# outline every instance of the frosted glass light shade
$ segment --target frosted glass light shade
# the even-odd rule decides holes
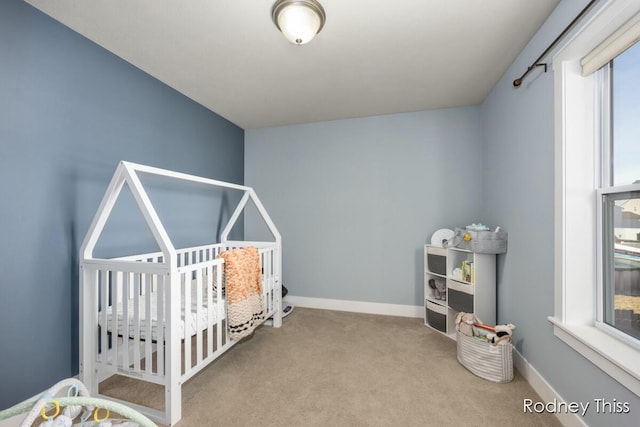
[[[272,17],[276,25],[288,40],[292,43],[299,45],[305,44],[312,40],[317,33],[321,30],[324,24],[325,16],[322,6],[316,0],[279,0],[274,5],[272,11]]]

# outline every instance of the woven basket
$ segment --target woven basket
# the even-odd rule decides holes
[[[513,377],[513,365],[511,336],[505,336],[500,338],[495,344],[485,342],[479,339],[462,334],[458,330],[457,335],[457,358],[459,362],[475,375],[493,382],[504,383],[512,381]]]
[[[445,247],[456,247],[462,249],[469,250],[475,253],[490,254],[501,254],[507,252],[508,233],[503,231],[488,231],[490,230],[475,231],[456,228],[454,236],[446,242]],[[464,238],[467,234],[468,240]]]

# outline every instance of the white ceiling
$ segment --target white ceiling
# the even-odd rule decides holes
[[[273,24],[270,13],[273,0],[25,0],[30,4],[197,102],[245,129],[479,104],[551,12],[560,0],[322,0],[328,20],[320,34],[307,45],[297,46],[289,43]]]

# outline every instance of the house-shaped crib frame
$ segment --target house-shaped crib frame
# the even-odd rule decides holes
[[[266,318],[271,318],[274,327],[280,327],[282,322],[281,283],[281,236],[253,189],[245,186],[122,161],[117,168],[80,249],[80,379],[88,386],[90,394],[118,401],[114,396],[100,395],[98,386],[101,382],[116,374],[164,386],[164,410],[154,409],[138,403],[119,401],[163,424],[173,425],[181,419],[181,388],[183,383],[237,343],[228,336],[226,303],[223,282],[224,259],[216,257],[221,251],[249,247],[258,247],[262,273],[262,293]],[[150,174],[234,190],[242,191],[243,195],[220,236],[220,242],[189,248],[175,248],[140,179],[140,174]],[[104,259],[94,257],[94,249],[125,185],[129,188],[140,211],[161,252]],[[273,241],[231,241],[228,236],[249,201],[253,203],[273,236]]]

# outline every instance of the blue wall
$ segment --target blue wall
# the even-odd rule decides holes
[[[245,150],[245,183],[254,187],[281,232],[283,240],[283,280],[291,295],[423,307],[423,246],[437,229],[476,222],[481,209],[482,159],[481,131],[478,107],[468,107],[250,130],[246,131]],[[262,237],[262,222],[248,213],[245,217],[246,238]]]
[[[533,73],[519,89],[514,89],[512,83],[584,7],[588,1],[563,1],[501,79],[481,107],[485,143],[484,158],[484,218],[489,218],[509,231],[509,252],[498,257],[498,307],[499,321],[517,324],[516,347],[561,396],[565,401],[592,402],[596,397],[631,403],[631,414],[613,415],[604,413],[599,415],[593,410],[587,413],[586,422],[593,426],[637,426],[640,399],[555,337],[547,316],[554,314],[554,93],[552,69],[547,74]]]
[[[4,408],[44,389],[59,379],[78,373],[78,308],[77,251],[118,162],[127,160],[238,183],[243,183],[244,131],[161,83],[19,0],[0,1],[0,239],[0,408]],[[170,196],[180,194],[182,206],[204,195],[204,190],[198,188],[186,190],[150,183],[153,195],[169,224],[169,232],[176,229],[178,246],[210,240],[219,228],[221,212],[227,217],[238,195],[219,195],[196,214],[175,209],[179,205],[168,203]],[[109,227],[126,234],[142,249],[148,244],[148,232],[141,222],[121,222],[132,217],[132,206],[125,201]],[[103,251],[117,253],[116,239],[105,231]],[[186,222],[194,227],[182,229],[175,226]]]
[[[562,2],[481,106],[247,131],[246,182],[254,186],[284,236],[284,281],[294,295],[414,305],[422,303],[421,246],[435,229],[479,220],[501,225],[510,232],[509,252],[498,261],[498,320],[518,324],[516,347],[566,401],[590,401],[597,397],[631,402],[632,416],[589,413],[586,420],[590,425],[634,425],[640,399],[554,337],[546,316],[553,314],[553,85],[551,73],[531,76],[518,91],[511,84],[588,1]],[[0,409],[36,393],[57,380],[77,372],[77,250],[119,159],[124,159],[235,182],[243,182],[243,131],[20,1],[0,1],[0,293]],[[152,185],[162,213],[180,244],[198,243],[202,228],[214,235],[236,195],[219,196],[205,209],[213,213],[190,218],[195,227],[187,230],[176,227],[184,222],[168,200],[179,193],[187,205],[202,195],[200,188],[189,191]],[[114,235],[128,234],[137,249],[150,244],[131,213],[133,206],[126,201],[115,215]],[[247,216],[248,238],[263,233],[253,217]],[[100,248],[105,254],[117,253],[116,238],[108,238]],[[460,157],[483,160],[459,166]]]
[[[597,398],[630,403],[632,413],[615,415],[590,410],[584,421],[593,426],[636,426],[640,399],[555,337],[547,318],[554,310],[554,100],[552,73],[534,72],[518,90],[511,84],[587,4],[587,0],[561,3],[480,106],[251,130],[246,132],[245,181],[256,188],[283,235],[284,281],[292,295],[373,302],[422,305],[421,246],[435,229],[480,221],[501,226],[509,232],[509,252],[498,257],[498,319],[517,324],[516,348],[567,402],[591,402]],[[264,229],[255,216],[245,216],[245,231],[248,237],[264,235]]]

